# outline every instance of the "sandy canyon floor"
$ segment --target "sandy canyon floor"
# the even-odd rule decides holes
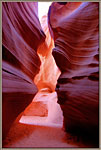
[[[22,116],[19,121],[19,117],[17,118],[13,124],[5,141],[4,140],[3,147],[6,148],[53,148],[72,148],[83,147],[81,148],[89,147],[93,147],[93,145],[91,144],[86,143],[80,139],[78,141],[78,137],[70,135],[69,133],[66,133],[63,127],[63,115],[60,107],[57,103],[57,96],[56,92],[49,93],[47,89],[43,89],[37,93],[32,102],[26,109],[22,114]]]

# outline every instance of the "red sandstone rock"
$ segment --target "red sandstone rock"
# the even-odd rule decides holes
[[[36,102],[33,102],[25,109],[24,114],[26,116],[33,116],[46,117],[48,114],[48,110],[47,105],[40,101]]]
[[[18,62],[16,63],[20,63],[20,66],[17,65],[18,68],[22,70],[32,79],[34,79],[34,76],[38,73],[40,64],[40,60],[36,52],[38,47],[43,43],[45,39],[45,35],[42,29],[39,21],[37,16],[37,3],[29,2],[31,3],[25,2],[26,3],[20,2],[21,3],[11,2],[7,2],[9,3],[4,2],[2,6],[3,15],[2,18],[2,24],[3,36],[3,40],[2,40],[4,48],[6,48],[7,49],[2,52],[4,53],[3,57],[5,60],[9,57],[5,58],[5,55],[9,53],[10,56],[13,55],[13,58],[17,59]],[[35,6],[36,8],[34,11]],[[13,62],[10,63],[13,64]]]
[[[99,114],[98,116],[99,110],[98,92],[99,70],[99,61],[98,57],[99,53],[98,51],[99,45],[98,41],[99,39],[99,3],[89,2],[78,3],[76,2],[68,2],[62,5],[62,3],[57,3],[55,2],[50,6],[48,15],[50,31],[54,39],[55,43],[55,47],[52,53],[55,59],[57,66],[61,69],[61,74],[58,80],[56,91],[58,95],[58,104],[59,102],[63,111],[64,119],[64,124],[67,130],[74,132],[74,131],[83,133],[83,130],[86,134],[89,133],[98,136],[98,132],[99,128],[98,126]]]
[[[43,88],[48,88],[50,92],[51,92],[55,91],[55,87],[56,87],[57,80],[60,74],[60,70],[59,69],[56,65],[55,61],[52,55],[52,48],[54,47],[54,43],[53,39],[50,34],[48,26],[47,16],[43,16],[41,22],[42,27],[44,32],[45,32],[46,37],[45,42],[41,45],[39,46],[38,51],[37,51],[41,61],[40,71],[36,76],[34,80],[34,81],[37,86],[39,90]]]
[[[3,2],[2,5],[2,30],[3,58],[3,67],[2,65],[3,71],[2,73],[3,83],[2,87],[3,91],[3,98],[2,102],[3,106],[3,138],[5,138],[10,127],[13,122],[16,118],[31,102],[33,98],[37,92],[37,88],[34,83],[33,81],[35,76],[39,71],[41,62],[37,54],[37,50],[40,45],[45,41],[45,35],[42,29],[37,15],[38,13],[37,2]]]
[[[56,90],[58,95],[58,103],[60,103],[63,111],[66,130],[68,129],[73,131],[82,129],[86,132],[93,131],[97,132],[98,128],[98,3],[85,2],[81,4],[76,2],[68,3],[62,3],[58,2],[51,5],[49,12],[49,23],[52,30],[51,33],[54,39],[55,43],[55,47],[53,50],[53,55],[57,64],[61,71]],[[54,90],[58,76],[60,73],[59,69],[56,67],[52,56],[51,55],[52,52],[51,49],[53,47],[52,38],[50,37],[47,25],[45,24],[46,20],[43,17],[44,33],[41,27],[37,15],[37,3],[32,2],[28,3],[27,2],[13,3],[9,2],[7,3],[3,3],[3,136],[7,136],[6,135],[11,125],[17,116],[31,103],[32,99],[36,93],[37,89],[33,81],[38,85],[38,89],[45,88],[52,92]],[[45,40],[44,31],[47,34],[47,38]],[[40,54],[41,62],[40,60],[36,52]],[[34,78],[38,72],[40,73]],[[38,71],[40,66],[40,72]]]

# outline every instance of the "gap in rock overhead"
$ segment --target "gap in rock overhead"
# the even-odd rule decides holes
[[[38,14],[40,22],[41,22],[42,17],[45,15],[47,15],[49,7],[50,6],[52,2],[38,2]]]

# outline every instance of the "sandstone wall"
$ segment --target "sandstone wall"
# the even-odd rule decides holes
[[[91,133],[93,136],[98,135],[99,127],[98,128],[99,120],[99,99],[98,101],[99,95],[99,51],[98,53],[99,47],[99,3],[95,2],[68,2],[63,3],[53,2],[49,9],[48,15],[49,25],[51,35],[54,39],[55,43],[55,47],[52,53],[57,65],[61,71],[61,75],[59,76],[58,81],[56,88],[56,91],[58,95],[58,103],[60,104],[63,111],[64,119],[64,126],[67,131],[76,132],[82,134],[82,135]]]
[[[46,15],[42,17],[41,21],[41,25],[46,36],[45,42],[41,45],[39,47],[37,51],[41,61],[40,71],[36,76],[34,80],[34,81],[36,84],[39,90],[43,89],[44,88],[50,92],[51,92],[55,91],[55,87],[56,87],[57,80],[60,74],[60,71],[56,64],[54,59],[52,55],[52,50],[54,47],[54,43],[53,39],[50,34],[48,26],[48,22],[47,15]]]
[[[13,122],[16,118],[28,105],[32,100],[38,90],[36,86],[33,81],[35,76],[39,71],[41,62],[39,57],[37,54],[37,50],[40,45],[45,41],[45,35],[41,27],[38,17],[38,3],[36,2],[3,2],[2,5],[2,42],[3,46],[2,51],[2,59],[3,57],[2,64],[2,93],[3,91],[2,98],[2,104],[3,132],[3,138],[5,138],[10,127]]]

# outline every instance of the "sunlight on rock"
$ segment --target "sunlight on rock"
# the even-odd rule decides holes
[[[60,71],[56,64],[54,59],[52,55],[52,50],[54,46],[54,43],[49,31],[47,21],[47,15],[43,16],[42,19],[41,24],[42,26],[46,36],[45,42],[39,46],[38,50],[37,52],[41,61],[41,64],[39,73],[35,76],[34,81],[34,82],[37,86],[39,90],[43,88],[49,88],[51,92],[54,91],[55,91],[55,87],[56,87],[57,80],[61,72]]]
[[[57,105],[57,95],[55,91],[57,80],[60,74],[60,70],[59,69],[56,65],[55,61],[52,55],[52,50],[54,46],[54,43],[49,31],[48,25],[47,14],[48,13],[48,8],[51,3],[45,3],[41,2],[42,5],[40,5],[40,2],[38,8],[39,8],[39,17],[41,24],[43,30],[46,36],[45,42],[38,47],[37,54],[38,54],[41,61],[41,64],[39,73],[35,76],[34,81],[34,82],[37,86],[39,91],[34,98],[32,103],[25,109],[24,114],[21,118],[19,122],[21,123],[37,125],[50,126],[57,126],[62,127],[63,123],[63,117],[61,109],[59,105],[58,103]],[[41,15],[41,13],[42,6],[44,6],[47,10],[42,13]]]
[[[74,148],[79,147],[86,148],[98,148],[99,144],[99,69],[99,2],[90,2],[2,2],[2,53],[3,51],[2,60],[2,122],[2,142],[3,148],[41,148],[62,148]]]
[[[63,125],[63,115],[60,107],[58,103],[57,105],[57,96],[56,92],[49,93],[46,91],[47,92],[41,91],[39,91],[34,98],[32,103],[28,106],[24,112],[24,115],[21,117],[20,122],[21,123],[37,125],[48,126],[53,126],[62,127]],[[48,116],[47,113],[47,109],[48,111]],[[35,107],[36,105],[36,109]]]

